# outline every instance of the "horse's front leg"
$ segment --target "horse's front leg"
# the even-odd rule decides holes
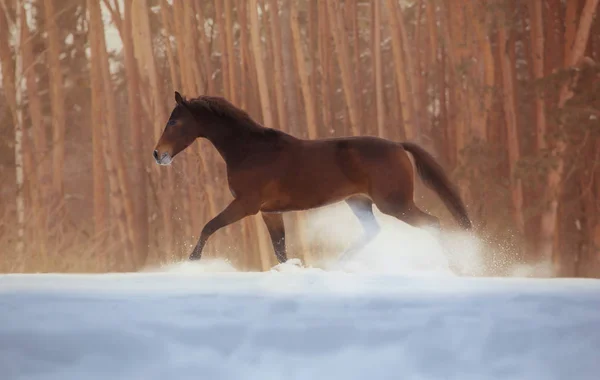
[[[259,209],[259,202],[248,199],[238,199],[233,200],[223,211],[211,220],[204,226],[197,244],[189,257],[189,260],[199,260],[201,257],[202,251],[209,237],[218,230],[224,227],[240,220],[247,216],[256,214]]]
[[[271,239],[274,251],[279,263],[283,263],[287,261],[286,245],[285,238],[285,229],[284,224],[283,217],[281,213],[266,213],[262,212],[262,217],[267,228]]]

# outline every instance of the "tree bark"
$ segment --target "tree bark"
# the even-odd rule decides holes
[[[562,139],[558,139],[553,149],[553,156],[557,159],[557,164],[555,168],[551,168],[547,178],[547,198],[550,202],[549,207],[541,214],[540,237],[540,245],[539,243],[540,255],[543,259],[553,257],[554,240],[553,239],[556,233],[557,225],[557,216],[559,197],[564,169],[564,159],[562,155],[566,148],[566,142]],[[589,38],[592,21],[597,10],[599,0],[586,0],[584,8],[582,12],[575,37],[573,46],[566,61],[567,67],[574,67],[582,58]],[[558,109],[564,108],[565,103],[573,96],[569,89],[569,83],[565,83],[561,86],[558,104]],[[555,251],[556,256],[559,253]]]
[[[266,74],[262,59],[262,49],[260,37],[260,32],[259,28],[260,22],[258,18],[258,7],[257,0],[249,0],[250,20],[250,30],[256,70],[258,81],[259,93],[264,125],[268,127],[273,126],[273,120],[270,101],[268,92],[268,88]],[[256,229],[259,246],[259,252],[263,270],[268,269],[270,260],[268,251],[269,245],[266,240],[265,232],[261,232],[260,226],[256,225]],[[256,223],[258,223],[255,216]]]
[[[288,130],[291,125],[287,115],[285,91],[283,62],[282,53],[283,50],[280,31],[282,30],[280,23],[278,4],[278,0],[269,0],[269,9],[271,34],[270,34],[273,41],[274,67],[274,77],[275,81],[274,86],[276,100],[279,128],[283,130]]]
[[[330,22],[327,5],[325,1],[320,1],[318,5],[319,7],[318,17],[319,29],[319,59],[321,70],[321,97],[324,131],[326,136],[334,133],[334,119],[332,109],[332,90],[330,70],[331,63],[331,43],[330,45],[331,34],[329,26]]]
[[[134,54],[139,66],[140,77],[148,81],[150,89],[150,101],[152,114],[150,118],[153,122],[154,141],[158,141],[168,117],[163,104],[162,91],[153,51],[149,21],[147,0],[131,0],[133,9],[138,10],[132,13],[132,27]],[[156,179],[156,186],[161,195],[158,200],[162,216],[162,225],[164,232],[164,236],[161,240],[166,251],[172,251],[173,245],[172,195],[173,174],[171,170],[161,171],[159,165],[150,165]]]
[[[99,44],[97,35],[99,27],[96,22],[96,17],[91,14],[95,9],[87,9],[90,14],[90,22],[88,35],[88,39],[91,47],[90,62],[91,118],[92,135],[93,179],[95,232],[97,237],[104,235],[108,237],[109,231],[106,221],[109,211],[109,207],[106,188],[107,180],[107,175],[105,169],[103,133],[105,121],[105,108],[103,100],[103,89],[101,67],[99,63]]]
[[[358,123],[357,106],[352,77],[353,76],[349,56],[348,42],[344,30],[344,21],[341,14],[338,3],[334,0],[327,0],[329,18],[331,33],[333,34],[338,61],[341,71],[343,89],[346,105],[350,120],[351,133],[354,135],[360,135],[360,127]]]
[[[295,81],[293,49],[293,41],[290,26],[286,23],[279,23],[281,28],[281,46],[283,70],[283,85],[285,97],[284,99],[286,107],[286,122],[289,132],[297,136],[302,136],[303,131],[298,122],[299,117],[298,104],[298,99]],[[281,9],[280,20],[290,20],[290,1],[283,1],[281,5]]]
[[[65,136],[65,127],[66,117],[64,87],[62,71],[60,60],[60,39],[58,31],[57,20],[58,13],[55,9],[55,0],[44,0],[45,22],[47,30],[48,50],[47,49],[50,81],[53,130],[53,180],[54,190],[59,202],[63,200],[64,187],[64,178]]]
[[[142,124],[142,112],[139,95],[140,89],[138,66],[134,54],[132,27],[132,12],[131,1],[125,0],[124,5],[123,36],[123,50],[128,83],[127,88],[128,103],[129,107],[128,120],[130,131],[131,146],[133,159],[133,204],[135,211],[135,228],[134,253],[137,257],[136,261],[140,263],[146,263],[149,241],[149,231],[147,201],[147,178],[145,160],[143,139]]]
[[[22,9],[21,14],[21,25],[22,63],[26,84],[29,113],[33,128],[32,139],[28,138],[25,142],[25,156],[31,163],[26,174],[30,177],[30,183],[32,198],[32,209],[35,214],[35,227],[37,236],[38,250],[43,258],[48,258],[46,249],[48,236],[47,229],[47,221],[48,217],[45,203],[47,200],[48,182],[47,178],[50,170],[44,158],[47,142],[42,107],[35,68],[35,61],[32,48],[33,42],[27,20],[27,9]],[[28,140],[30,143],[33,139],[33,144],[27,144]]]
[[[292,2],[290,16],[290,23],[295,47],[298,70],[298,74],[300,78],[302,92],[304,100],[304,105],[308,127],[308,139],[314,139],[318,137],[315,111],[313,99],[313,95],[310,91],[310,84],[308,76],[308,71],[306,67],[306,59],[303,49],[299,22],[297,5]]]
[[[204,13],[202,6],[201,0],[196,0],[194,4],[195,4],[195,11],[198,15],[200,22],[198,34],[199,38],[200,47],[199,51],[201,55],[200,60],[204,62],[205,79],[207,83],[206,90],[209,94],[215,94],[215,81],[213,78],[213,66],[211,61],[212,55],[211,47],[212,41],[207,40],[204,25],[205,18]]]
[[[511,191],[513,214],[513,220],[518,234],[524,233],[524,220],[522,211],[523,201],[523,194],[521,180],[515,177],[515,170],[520,157],[520,145],[517,122],[516,113],[515,86],[513,80],[515,63],[511,58],[510,51],[514,49],[514,40],[508,38],[507,28],[504,24],[507,20],[501,16],[498,34],[498,45],[501,67],[503,83],[503,101],[507,132],[507,143],[508,155],[509,177],[511,185]]]
[[[531,58],[533,69],[534,80],[541,80],[544,76],[544,46],[543,13],[542,3],[537,0],[530,0],[529,8],[531,24],[530,30],[532,45]],[[535,103],[536,131],[536,140],[537,150],[540,151],[546,147],[545,137],[547,128],[546,125],[545,104],[544,99],[540,96],[535,96]]]
[[[97,39],[96,44],[96,54],[93,60],[99,60],[99,72],[102,78],[102,84],[103,100],[106,122],[104,130],[103,158],[107,169],[111,194],[111,201],[126,247],[126,259],[134,270],[144,264],[143,257],[138,257],[137,252],[133,251],[137,236],[134,209],[131,194],[131,187],[126,171],[125,164],[121,148],[121,140],[117,121],[116,108],[110,72],[100,4],[91,0],[88,0],[88,9],[90,13],[91,22],[90,33],[93,39]]]
[[[237,83],[237,79],[236,68],[233,62],[236,62],[234,48],[233,28],[232,19],[233,15],[231,1],[233,0],[224,0],[225,26],[225,34],[226,44],[225,49],[229,58],[229,79],[230,87],[229,89],[230,99],[233,104],[237,104],[238,99],[236,87]]]
[[[259,27],[260,23],[258,17],[257,6],[258,8],[257,0],[252,0],[249,2],[250,8],[250,30],[255,62],[256,72],[258,79],[258,83],[260,99],[264,123],[267,127],[271,127],[273,125],[273,121],[266,74],[262,58],[263,54],[263,49],[260,37],[260,31]]]
[[[22,23],[21,12],[23,11],[21,3],[17,0],[15,7],[15,17],[14,26],[16,30],[15,44],[14,48],[15,54],[14,65],[13,67],[12,57],[8,43],[5,37],[0,38],[0,50],[2,65],[2,75],[4,91],[12,115],[14,127],[14,146],[16,195],[15,193],[16,207],[17,238],[16,251],[18,255],[22,255],[24,250],[25,226],[25,209],[24,176],[23,135],[22,90],[23,67],[21,47],[21,33]],[[8,29],[5,24],[9,17],[8,10],[3,8],[0,17],[0,35],[9,37]]]
[[[387,137],[385,126],[384,94],[383,81],[382,53],[381,50],[381,0],[373,0],[373,21],[374,27],[373,36],[373,55],[375,83],[376,101],[377,127],[378,136],[385,138]]]
[[[223,0],[215,0],[214,4],[215,10],[215,15],[214,19],[216,23],[217,31],[219,38],[219,44],[221,51],[221,59],[220,57],[221,64],[222,90],[225,97],[230,98],[231,95],[230,90],[231,86],[230,82],[229,65],[230,61],[226,38],[226,28],[223,21]]]
[[[393,0],[386,0],[387,7],[389,15],[391,30],[392,49],[394,58],[394,68],[401,106],[403,122],[406,140],[412,140],[417,138],[417,134],[412,97],[409,80],[406,74],[410,72],[407,62],[403,46],[403,40],[400,23],[398,17],[402,17],[398,10],[397,5]]]

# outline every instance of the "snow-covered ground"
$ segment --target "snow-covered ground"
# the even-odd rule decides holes
[[[460,277],[452,274],[442,253],[429,241],[411,245],[406,242],[416,240],[413,230],[410,239],[402,236],[394,245],[386,233],[345,268],[329,264],[318,268],[301,268],[289,263],[266,273],[242,273],[222,261],[210,259],[195,263],[183,263],[132,274],[72,275],[56,274],[0,275],[0,379],[54,379],[58,380],[117,379],[254,379],[259,380],[330,379],[501,379],[505,380],[598,379],[600,372],[600,280]],[[460,267],[473,270],[477,255],[459,249],[454,252]]]
[[[313,379],[597,379],[600,372],[600,281],[568,279],[489,279],[445,276],[410,276],[391,274],[327,272],[318,270],[276,271],[261,273],[228,272],[226,264],[212,263],[223,272],[203,272],[188,265],[155,273],[87,275],[7,275],[0,278],[0,378],[7,380],[18,379]]]

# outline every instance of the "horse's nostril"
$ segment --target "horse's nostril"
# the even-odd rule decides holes
[[[158,160],[159,156],[158,155],[158,151],[156,150],[153,151],[153,156],[155,160]]]

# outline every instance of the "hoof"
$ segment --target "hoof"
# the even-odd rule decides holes
[[[287,271],[296,269],[303,268],[303,266],[301,260],[297,258],[292,258],[294,259],[289,259],[286,261],[282,263],[278,264],[271,268],[271,271]]]

